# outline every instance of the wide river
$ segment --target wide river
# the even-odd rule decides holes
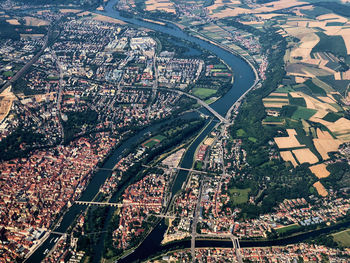
[[[215,102],[211,104],[211,107],[220,114],[224,116],[231,107],[255,82],[255,75],[253,70],[244,59],[208,42],[202,40],[189,35],[173,24],[168,24],[164,26],[157,24],[146,22],[140,19],[134,18],[126,18],[121,16],[118,11],[114,10],[114,6],[117,4],[118,0],[110,0],[105,7],[105,11],[100,13],[126,22],[137,26],[146,28],[173,36],[183,40],[189,41],[214,54],[225,62],[234,71],[234,82],[230,90],[223,96]],[[135,251],[120,262],[130,262],[134,260],[142,259],[160,250],[159,246],[166,227],[161,222],[155,229]],[[146,128],[124,142],[114,151],[104,164],[102,168],[111,169],[119,161],[124,150],[133,147],[134,143],[139,141],[146,133],[156,131],[162,123]],[[99,170],[93,177],[80,199],[86,201],[91,201],[93,197],[97,194],[100,187],[110,175],[110,172],[105,170]],[[186,153],[180,165],[185,168],[191,168],[195,150],[208,133],[209,135],[216,122],[212,122],[208,126],[198,137],[192,144]],[[64,233],[68,228],[76,217],[86,207],[74,204],[66,213],[63,218],[59,227],[54,231]],[[54,246],[56,237],[60,236],[57,234],[50,234],[49,238],[31,255],[26,262],[31,262],[35,263],[39,262],[45,257],[44,253],[47,249],[49,250]],[[180,171],[173,186],[172,193],[178,192],[186,178],[188,173],[184,171]],[[99,242],[93,262],[98,262],[100,258],[104,242]],[[195,114],[187,114],[182,118],[192,118]],[[200,51],[193,50],[192,54],[196,52],[200,55]]]

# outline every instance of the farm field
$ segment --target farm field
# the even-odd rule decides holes
[[[145,3],[146,7],[146,11],[162,11],[175,14],[176,12],[174,5],[171,1],[167,0],[146,0]]]
[[[315,187],[319,195],[323,196],[324,197],[328,195],[328,192],[327,191],[320,181],[318,181],[312,185],[314,186],[312,187]]]
[[[274,139],[279,149],[290,148],[301,147],[306,145],[304,145],[300,144],[296,137],[297,134],[295,130],[293,129],[287,129],[288,137],[275,137]]]
[[[287,162],[290,161],[295,168],[298,164],[295,159],[291,151],[281,151],[280,154],[283,160]]]
[[[321,164],[320,164],[312,166],[309,167],[312,173],[315,174],[316,177],[319,178],[319,179],[328,177],[330,174],[330,173],[327,169],[325,164],[323,163]]]

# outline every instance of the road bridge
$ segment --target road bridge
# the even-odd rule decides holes
[[[106,171],[113,171],[113,169],[105,168],[97,168],[97,170]]]
[[[233,244],[233,247],[236,253],[237,260],[239,263],[243,263],[242,254],[241,256],[240,250],[240,246],[238,238],[234,236],[231,236],[231,240]]]
[[[205,102],[199,98],[186,92],[179,90],[171,88],[159,88],[158,86],[157,90],[161,90],[174,92],[188,97],[198,101],[196,102],[205,108],[215,116],[221,122],[227,124],[229,123],[229,120],[222,116],[209,105]],[[156,88],[152,86],[153,87],[141,87],[145,89],[150,89],[154,90]],[[126,88],[132,89],[132,87],[128,87]]]
[[[157,214],[149,214],[149,216],[153,216],[161,218],[166,218],[173,219],[180,218],[180,217],[172,215]]]
[[[85,201],[75,201],[76,204],[81,205],[86,205],[90,206],[93,205],[98,206],[102,206],[121,207],[132,206],[141,207],[157,207],[162,206],[162,204],[154,203],[142,203],[138,202],[122,203],[115,203],[103,202]]]
[[[184,95],[197,101],[197,103],[204,107],[205,108],[210,112],[218,119],[223,123],[229,123],[229,121],[212,108],[212,107],[199,98],[186,92],[180,91],[181,90],[171,89],[167,89],[165,90],[170,90],[177,93],[181,95]]]
[[[213,173],[205,172],[206,171],[201,171],[193,169],[178,167],[168,167],[167,169],[181,170],[186,171],[200,173],[200,174],[213,175]],[[143,167],[148,168],[155,168],[166,169],[166,167],[154,166],[154,167],[146,165],[142,165]]]
[[[54,231],[49,232],[52,234],[65,235],[66,233]]]

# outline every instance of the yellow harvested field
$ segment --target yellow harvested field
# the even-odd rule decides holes
[[[265,23],[262,21],[241,21],[239,22],[245,25],[261,25]]]
[[[81,17],[90,15],[94,16],[91,18],[96,21],[106,22],[110,23],[121,24],[121,25],[126,24],[125,22],[118,19],[112,18],[108,16],[101,15],[96,13],[88,12],[90,11],[84,11],[86,12],[79,13],[78,16],[82,16]]]
[[[317,118],[313,116],[308,120],[318,123],[320,123],[327,127],[342,143],[346,142],[350,142],[350,135],[349,137],[350,131],[350,120],[343,118],[343,117],[339,119],[335,122],[334,123],[323,120],[324,119]]]
[[[73,9],[60,9],[58,10],[62,13],[78,13],[82,11],[83,10]]]
[[[331,138],[329,139],[313,139],[313,140],[315,147],[322,157],[325,160],[329,159],[329,157],[328,153],[338,151],[338,149],[341,143],[342,143],[340,140]]]
[[[42,15],[43,13],[47,13],[51,11],[49,10],[41,10],[36,12],[38,13],[36,14]]]
[[[26,25],[27,26],[42,26],[49,25],[49,21],[44,20],[32,17],[27,16],[25,17],[24,17]]]
[[[268,20],[274,17],[279,16],[282,14],[274,13],[270,13],[268,14],[258,14],[254,15],[264,20]]]
[[[289,103],[289,99],[287,98],[278,98],[266,97],[268,98],[264,98],[263,101],[264,102],[274,102],[278,101],[284,103]]]
[[[252,10],[250,9],[248,9],[237,7],[233,8],[226,8],[222,10],[219,12],[211,14],[212,17],[217,18],[222,18],[235,16],[243,14],[248,14],[252,13]]]
[[[14,100],[16,99],[15,95],[11,92],[11,88],[10,87],[6,89],[0,94],[0,123],[6,118],[10,111]]]
[[[286,105],[288,105],[287,101],[286,103],[281,103],[267,102],[262,103],[264,104],[264,107],[269,108],[281,108]]]
[[[343,30],[342,31],[341,36],[343,37],[347,50],[347,54],[350,55],[350,31],[349,29],[345,29]]]
[[[273,92],[268,96],[279,96],[288,97],[288,93],[277,92]]]
[[[316,97],[320,100],[321,100],[326,103],[335,103],[337,102],[333,100],[329,97],[324,97],[318,96],[320,97]]]
[[[307,97],[304,97],[304,99],[306,103],[306,107],[310,109],[316,109],[316,107],[313,100]]]
[[[298,92],[290,92],[289,94],[294,98],[300,98],[303,96]]]
[[[328,177],[330,174],[330,173],[326,168],[326,166],[323,162],[322,164],[314,165],[315,166],[310,166],[309,168],[313,174],[315,174],[316,177],[319,178],[319,179]]]
[[[118,19],[113,18],[106,16],[104,16],[99,14],[91,13],[94,15],[93,20],[112,23],[118,24],[122,24],[120,25],[126,24],[125,22]]]
[[[270,2],[266,4],[265,3],[265,7],[270,8],[273,10],[283,9],[288,8],[299,5],[307,4],[309,3],[301,1],[295,0],[277,0],[279,1]],[[261,9],[258,11],[262,11]]]
[[[338,112],[338,109],[328,103],[322,102],[302,92],[292,92],[290,93],[292,97],[301,97],[305,99],[306,105],[307,108],[312,109],[328,111]],[[334,103],[333,101],[332,103]]]
[[[287,25],[282,25],[281,27],[290,35],[296,37],[300,39],[305,36],[307,36],[307,34],[311,34],[316,32],[316,30],[311,28],[303,27],[299,27]]]
[[[320,39],[315,33],[303,33],[305,34],[300,34],[296,35],[300,40],[300,45],[292,50],[291,53],[291,57],[302,57],[303,59],[307,59],[311,58],[310,54],[311,54],[312,49],[317,45]]]
[[[308,163],[313,164],[318,162],[319,161],[317,157],[313,154],[309,148],[302,148],[304,149],[300,149],[294,150],[292,151],[296,158],[300,164],[304,163]]]
[[[315,187],[319,195],[323,196],[324,197],[328,195],[328,193],[324,186],[322,185],[320,181],[318,181],[312,185],[314,186],[312,187]]]
[[[310,21],[308,24],[309,27],[311,28],[315,27],[320,28],[325,28],[327,23],[326,21]]]
[[[275,137],[274,140],[280,150],[281,149],[289,148],[300,147],[304,146],[306,145],[301,145],[295,136],[296,135],[297,135],[296,131],[293,129],[287,129],[288,137]]]
[[[228,4],[229,5],[236,4],[234,5],[241,4],[241,2],[237,0],[238,1],[234,0],[229,0],[229,2],[224,3],[223,0],[215,0],[213,4],[213,5],[208,6],[207,9],[211,12],[213,12],[213,10],[217,10],[216,9]]]
[[[174,5],[171,1],[167,0],[147,0],[145,1],[146,7],[146,11],[164,11],[170,13],[174,13],[175,15],[176,11]]]
[[[301,17],[305,15],[300,11],[303,10],[313,10],[314,8],[314,7],[310,5],[311,6],[308,6],[296,7],[291,10],[297,15],[295,16]]]
[[[319,139],[333,139],[333,138],[329,132],[327,131],[323,131],[319,128],[317,128],[316,132],[318,140]]]
[[[12,25],[20,25],[19,21],[16,19],[8,19],[5,21]]]
[[[295,159],[290,151],[281,151],[280,154],[283,160],[287,162],[290,161],[295,168],[298,165]]]
[[[332,13],[328,13],[330,14],[326,14],[318,16],[316,19],[320,21],[325,20],[327,20],[327,22],[338,22],[345,23],[349,20],[348,19],[339,15]]]
[[[324,110],[319,110],[311,117],[315,118],[319,118],[321,119],[328,114],[328,112]]]
[[[305,78],[301,77],[297,77],[299,76],[295,77],[295,82],[298,84],[304,83],[306,80]]]

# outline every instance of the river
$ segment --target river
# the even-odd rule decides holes
[[[246,91],[254,84],[255,78],[254,72],[247,62],[241,58],[221,48],[203,40],[194,37],[187,34],[173,24],[168,24],[165,26],[144,21],[134,18],[127,18],[120,16],[119,12],[113,9],[118,0],[110,0],[105,7],[105,11],[100,13],[126,22],[131,24],[167,34],[193,43],[211,52],[224,61],[234,72],[234,82],[231,88],[226,94],[211,105],[213,109],[223,116],[237,100]],[[134,136],[124,142],[121,146],[116,149],[103,165],[103,168],[111,169],[119,161],[124,150],[129,148],[144,135],[150,131],[156,131],[162,123],[151,126],[141,131]],[[110,171],[99,170],[92,178],[86,189],[79,200],[91,201],[98,191],[100,187],[110,175]],[[160,223],[136,251],[129,256],[133,258],[142,258],[139,253],[143,251],[150,245],[154,248],[159,245],[165,229],[164,223]],[[181,163],[181,167],[187,168],[191,168],[195,151],[198,146],[205,137],[211,131],[215,124],[213,121],[197,138],[192,144],[186,153]],[[68,228],[76,217],[86,207],[79,205],[74,205],[68,209],[64,216],[59,227],[54,231],[59,232],[66,232]],[[50,249],[54,246],[53,237],[56,238],[57,234],[51,234],[47,240],[28,258],[26,262],[33,263],[40,262],[44,257],[44,250]],[[178,192],[186,178],[189,172],[180,171],[173,186],[172,193]],[[94,262],[98,262],[104,244],[100,242],[98,256],[94,257]],[[128,256],[122,262],[130,262]],[[190,54],[196,54],[194,50],[190,49]],[[184,117],[191,117],[188,114]],[[200,51],[197,50],[199,55]]]

